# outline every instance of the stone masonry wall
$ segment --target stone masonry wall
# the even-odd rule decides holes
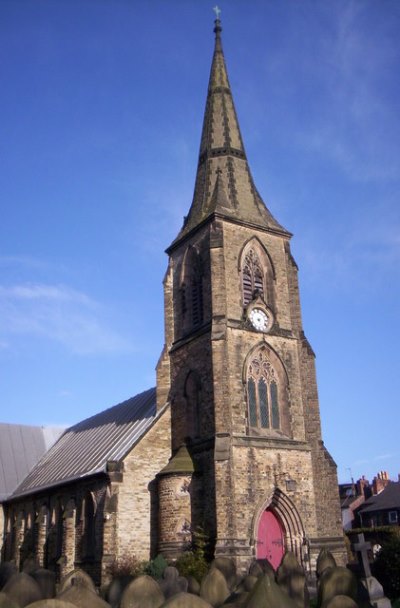
[[[160,417],[139,442],[124,459],[123,483],[119,485],[118,493],[117,557],[121,558],[126,555],[134,555],[140,560],[147,560],[155,556],[158,535],[156,530],[158,515],[158,504],[156,499],[157,487],[155,479],[156,475],[167,463],[171,454],[170,420],[170,409],[166,408]]]

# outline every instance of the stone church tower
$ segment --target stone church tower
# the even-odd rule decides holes
[[[330,549],[341,564],[345,559],[335,464],[322,442],[313,350],[303,333],[296,265],[290,251],[290,233],[275,220],[258,193],[250,171],[234,105],[221,43],[221,23],[218,18],[215,22],[215,48],[210,75],[193,201],[180,233],[167,250],[169,263],[165,279],[165,346],[157,368],[157,400],[159,409],[169,400],[171,408],[172,458],[158,476],[159,510],[159,550],[171,557],[178,553],[197,528],[204,530],[214,547],[216,556],[232,556],[243,568],[255,557],[268,559],[277,566],[285,549],[294,551],[307,570],[311,571],[321,547]]]

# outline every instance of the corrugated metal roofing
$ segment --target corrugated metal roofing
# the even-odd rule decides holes
[[[49,427],[39,427],[24,425],[0,423],[0,502],[6,499],[12,493],[45,453],[55,442],[64,430],[63,428]]]
[[[380,493],[369,498],[364,504],[360,510],[362,513],[378,511],[388,509],[400,509],[400,482],[390,482]]]
[[[156,413],[156,389],[152,388],[120,404],[114,406],[67,429],[57,442],[43,457],[15,491],[13,497],[33,492],[93,474],[105,471],[107,461],[119,461],[137,440],[142,436],[154,420]]]

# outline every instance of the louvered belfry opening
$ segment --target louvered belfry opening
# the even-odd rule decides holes
[[[243,301],[244,306],[250,303],[254,297],[256,293],[262,297],[264,297],[264,274],[260,260],[257,254],[252,247],[245,256],[242,271],[242,279]]]

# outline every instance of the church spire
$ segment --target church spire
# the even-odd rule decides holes
[[[178,242],[210,216],[216,213],[230,220],[282,233],[289,234],[273,217],[265,205],[255,187],[248,163],[234,104],[226,67],[221,38],[222,29],[219,9],[215,7],[216,17],[214,24],[215,45],[209,80],[205,113],[203,123],[197,172],[193,200],[189,213],[177,238],[173,244]]]

